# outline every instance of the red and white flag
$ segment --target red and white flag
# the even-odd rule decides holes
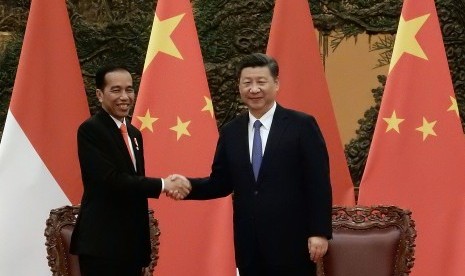
[[[302,111],[315,116],[322,131],[328,150],[330,158],[330,166],[333,201],[334,205],[355,205],[354,191],[342,145],[330,95],[324,72],[309,6],[307,0],[276,0],[267,49],[267,54],[273,56],[278,61],[280,69],[280,89],[277,99],[283,106]]]
[[[465,237],[463,233],[465,226],[465,171],[462,167],[465,163],[465,140],[460,121],[459,112],[449,70],[434,0],[406,0],[403,6],[390,65],[389,73],[364,174],[361,181],[359,203],[365,205],[381,204],[394,205],[411,210],[416,224],[417,235],[415,253],[415,262],[411,276],[462,276],[465,272]]]
[[[32,0],[31,6],[11,101],[0,146],[0,275],[50,275],[50,270],[47,264],[44,231],[50,210],[65,205],[79,202],[82,192],[82,185],[77,154],[76,134],[79,124],[89,116],[88,107],[82,78],[66,6],[65,0]]]
[[[174,172],[190,176],[205,176],[209,175],[218,136],[215,118],[190,1],[186,0],[159,0],[157,5],[140,87],[132,123],[141,130],[144,140],[146,167],[146,175],[164,177]],[[166,276],[180,275],[199,276],[230,276],[235,275],[232,220],[232,205],[230,197],[206,201],[174,201],[162,195],[159,200],[151,200],[150,205],[154,210],[161,229],[159,259],[155,271],[155,275]]]

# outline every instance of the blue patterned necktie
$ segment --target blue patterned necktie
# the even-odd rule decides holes
[[[257,180],[262,160],[262,142],[260,132],[260,128],[263,124],[258,120],[256,120],[253,125],[254,129],[254,133],[252,149],[252,165],[255,178],[255,180]]]

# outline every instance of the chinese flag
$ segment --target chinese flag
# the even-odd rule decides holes
[[[51,275],[47,264],[44,231],[50,210],[65,205],[78,203],[83,192],[77,153],[76,134],[78,126],[89,116],[88,106],[79,64],[67,11],[65,0],[32,0],[31,6],[11,100],[0,148],[0,275]]]
[[[361,183],[359,203],[364,205],[381,204],[395,205],[411,210],[418,234],[416,241],[415,262],[412,275],[423,276],[436,275],[461,276],[465,271],[465,237],[463,233],[465,226],[464,206],[465,184],[465,171],[462,167],[465,162],[465,141],[460,122],[457,104],[452,84],[435,5],[433,0],[409,0],[404,2],[390,65],[389,73],[365,170]]]
[[[354,205],[355,201],[353,187],[343,149],[324,72],[309,6],[307,0],[276,0],[267,49],[267,54],[273,56],[278,61],[280,69],[280,90],[278,94],[278,100],[283,106],[302,111],[315,116],[323,133],[329,153],[333,195],[333,204],[340,205]]]
[[[209,175],[218,136],[217,128],[191,6],[190,0],[159,0],[157,6],[142,77],[140,89],[132,123],[141,130],[144,138],[146,169],[147,175],[165,177],[173,173],[177,173],[189,176],[205,176]],[[160,257],[154,274],[162,276],[184,275],[197,276],[222,276],[235,275],[235,269],[232,227],[232,206],[231,197],[207,201],[174,201],[162,195],[159,200],[151,200],[151,206],[155,211],[155,216],[159,221],[161,233],[160,240]]]

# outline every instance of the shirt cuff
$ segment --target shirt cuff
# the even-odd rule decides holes
[[[164,180],[165,179],[161,178],[161,184],[162,188],[161,191],[164,192],[165,192],[165,187]]]

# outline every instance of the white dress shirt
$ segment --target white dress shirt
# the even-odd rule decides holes
[[[253,125],[256,120],[261,120],[259,121],[263,124],[260,128],[260,134],[262,142],[262,154],[263,156],[266,148],[266,144],[269,134],[273,118],[276,108],[276,102],[274,102],[274,103],[270,110],[267,111],[262,117],[258,119],[256,118],[249,112],[248,135],[249,147],[249,151],[250,161],[252,157],[252,150],[254,135],[254,129]]]

